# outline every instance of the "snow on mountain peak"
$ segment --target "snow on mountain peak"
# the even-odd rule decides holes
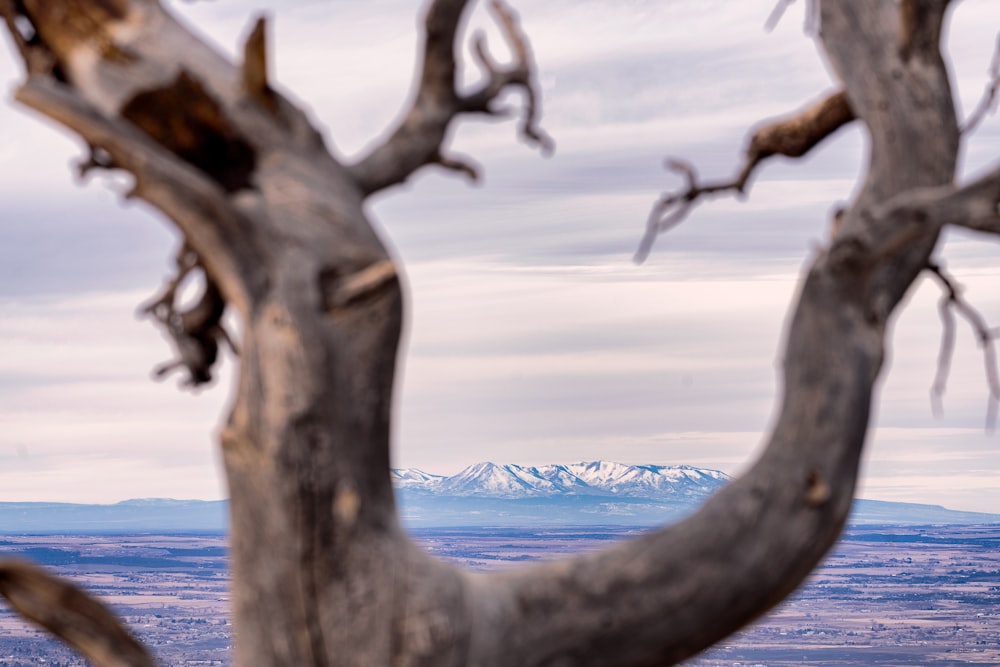
[[[485,462],[472,465],[453,476],[444,478],[434,489],[437,493],[444,495],[478,495],[490,497],[511,497],[547,495],[558,491],[553,483],[539,475],[536,469],[523,467],[513,464],[498,465],[491,462]]]
[[[720,471],[695,468],[690,466],[629,465],[604,461],[592,461],[564,465],[556,464],[534,467],[486,462],[471,465],[455,475],[447,477],[429,474],[415,469],[397,469],[392,471],[393,482],[398,488],[444,496],[472,496],[498,498],[512,498],[569,495],[612,496],[639,498],[653,498],[693,496],[707,496],[731,479]]]
[[[441,480],[444,476],[430,474],[415,468],[407,468],[405,469],[392,469],[390,472],[393,485],[400,488],[417,487],[432,485]]]

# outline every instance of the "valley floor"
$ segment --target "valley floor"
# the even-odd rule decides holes
[[[689,663],[690,667],[862,666],[927,667],[1000,664],[1000,526],[853,527],[805,587],[758,624]],[[73,578],[108,601],[166,665],[230,665],[231,628],[228,615],[228,580],[225,540],[222,536],[144,536],[11,536],[0,539],[0,555],[31,558]],[[549,529],[451,529],[415,531],[415,537],[437,556],[476,569],[493,569],[590,550],[637,533],[643,529],[599,528]],[[0,606],[0,666],[76,667],[87,664]]]

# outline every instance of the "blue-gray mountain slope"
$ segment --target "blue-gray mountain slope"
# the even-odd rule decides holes
[[[478,463],[452,476],[433,475],[416,469],[398,469],[391,471],[404,524],[413,528],[469,526],[535,527],[540,526],[605,525],[649,526],[673,522],[693,512],[705,499],[731,479],[722,472],[685,466],[629,465],[599,461],[535,467]],[[228,514],[227,501],[144,499],[105,505],[57,503],[0,503],[0,534],[133,534],[224,533]],[[949,510],[939,506],[857,499],[850,521],[854,524],[970,524],[1000,523],[1000,515]]]

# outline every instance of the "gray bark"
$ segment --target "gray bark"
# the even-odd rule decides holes
[[[495,574],[472,574],[434,560],[410,542],[398,523],[389,475],[390,404],[403,304],[396,268],[365,216],[364,199],[430,163],[475,173],[440,151],[452,121],[464,113],[490,113],[490,101],[511,85],[528,93],[522,135],[546,148],[549,142],[537,127],[528,44],[508,9],[494,6],[516,54],[513,66],[500,67],[478,48],[487,81],[466,94],[456,89],[454,50],[465,0],[432,0],[426,17],[422,65],[411,109],[385,142],[352,165],[333,159],[304,115],[268,85],[264,26],[259,22],[247,42],[243,63],[233,65],[202,43],[152,0],[0,1],[27,70],[16,99],[76,132],[92,147],[92,165],[125,170],[135,176],[134,196],[151,203],[177,225],[209,282],[242,322],[237,394],[220,439],[231,496],[233,585],[237,664],[248,667],[417,665],[494,667],[544,665],[665,665],[687,659],[761,615],[795,589],[836,540],[850,510],[889,318],[926,263],[945,223],[998,232],[999,170],[963,188],[952,184],[960,136],[939,43],[945,0],[820,2],[820,41],[844,88],[802,117],[819,119],[817,134],[762,136],[738,187],[760,160],[773,153],[801,154],[844,123],[859,118],[872,139],[864,186],[806,272],[788,328],[779,411],[765,451],[749,471],[708,501],[697,514],[676,525],[592,555]],[[168,291],[159,303],[194,383],[200,380],[221,334],[218,315],[185,325]],[[1,591],[29,606],[37,589],[7,585]]]

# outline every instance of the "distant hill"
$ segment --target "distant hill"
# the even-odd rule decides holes
[[[685,466],[631,465],[602,461],[532,467],[511,464],[477,463],[452,476],[435,475],[416,469],[395,469],[391,471],[404,523],[413,528],[468,526],[501,526],[518,527],[592,525],[650,526],[675,521],[693,512],[706,498],[731,480],[724,472]],[[56,503],[0,503],[0,534],[176,533],[221,533],[226,530],[228,510],[226,501],[143,499],[104,505]],[[856,500],[850,520],[851,524],[1000,524],[1000,514],[956,511],[933,505],[867,500]]]
[[[21,503],[0,503],[0,534],[133,534],[140,533],[163,534],[201,533],[216,534],[224,532],[228,524],[228,507],[226,501],[214,501],[159,499],[135,499],[107,505],[33,502]]]

